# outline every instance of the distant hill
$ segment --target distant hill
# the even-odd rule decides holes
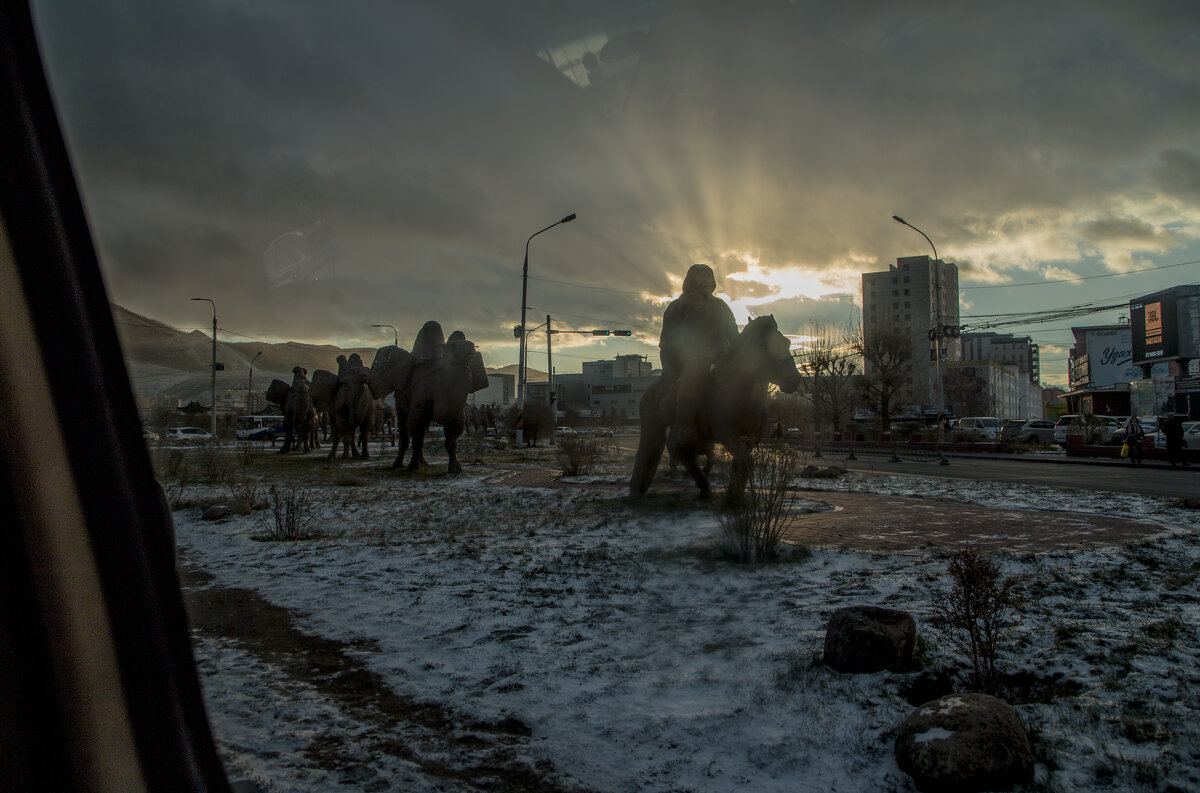
[[[210,369],[213,348],[211,336],[201,331],[181,331],[113,304],[111,307],[135,394],[147,400],[154,400],[161,394],[169,395],[170,401],[209,403],[211,390]],[[273,378],[291,382],[293,366],[305,367],[310,374],[318,369],[336,371],[338,355],[357,352],[368,366],[373,359],[377,348],[340,348],[330,345],[317,345],[294,342],[232,342],[223,340],[218,329],[216,357],[225,369],[217,372],[217,398],[228,391],[239,395],[237,399],[244,399],[250,375],[250,363],[254,359],[253,386],[256,391],[265,389]],[[528,367],[527,374],[530,382],[542,382],[547,379],[545,373]],[[517,365],[487,371],[516,375]]]

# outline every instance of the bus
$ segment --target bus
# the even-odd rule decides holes
[[[272,440],[277,437],[282,437],[284,433],[284,417],[280,415],[249,415],[236,418],[236,437],[240,440]]]

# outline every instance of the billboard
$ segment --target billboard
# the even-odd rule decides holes
[[[1141,370],[1133,364],[1132,333],[1130,328],[1109,329],[1088,331],[1086,339],[1088,379],[1092,388],[1107,388],[1119,383],[1128,383],[1141,377]]]
[[[1130,301],[1130,314],[1132,362],[1136,366],[1164,361],[1195,358],[1200,347],[1200,285],[1187,285],[1174,287]]]

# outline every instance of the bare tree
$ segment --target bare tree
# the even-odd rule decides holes
[[[868,334],[859,326],[852,329],[850,346],[862,359],[864,373],[854,378],[856,390],[863,403],[880,417],[882,431],[890,429],[892,415],[902,403],[909,398],[911,389],[911,366],[913,362],[913,351],[911,339],[900,330],[889,326],[880,327]]]
[[[819,421],[831,426],[835,432],[840,432],[849,417],[854,380],[860,370],[859,355],[853,348],[854,329],[848,325],[839,335],[825,324],[815,324],[808,335],[810,339],[795,355],[799,370],[807,376],[800,387],[813,406],[814,432]]]

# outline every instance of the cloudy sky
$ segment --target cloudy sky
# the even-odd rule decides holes
[[[1200,282],[1200,6],[1193,2],[940,2],[539,0],[342,3],[258,0],[106,2],[34,2],[46,59],[113,301],[180,328],[207,328],[213,298],[225,337],[375,345],[390,342],[392,324],[406,346],[426,319],[463,330],[482,347],[489,366],[516,362],[523,251],[529,236],[573,211],[579,219],[541,234],[530,244],[529,325],[551,316],[560,329],[631,329],[630,340],[556,335],[554,368],[578,372],[580,362],[622,353],[657,355],[658,320],[691,262],[710,262],[739,319],[772,312],[787,333],[803,337],[815,323],[845,324],[860,304],[860,274],[931,249],[918,233],[891,220],[898,213],[931,237],[941,257],[960,266],[963,321],[979,329],[993,315],[1119,302],[1169,285]],[[1007,327],[1041,342],[1045,380],[1065,382],[1069,321]],[[531,341],[531,365],[544,361],[544,336]],[[1075,323],[1113,322],[1115,309]]]

